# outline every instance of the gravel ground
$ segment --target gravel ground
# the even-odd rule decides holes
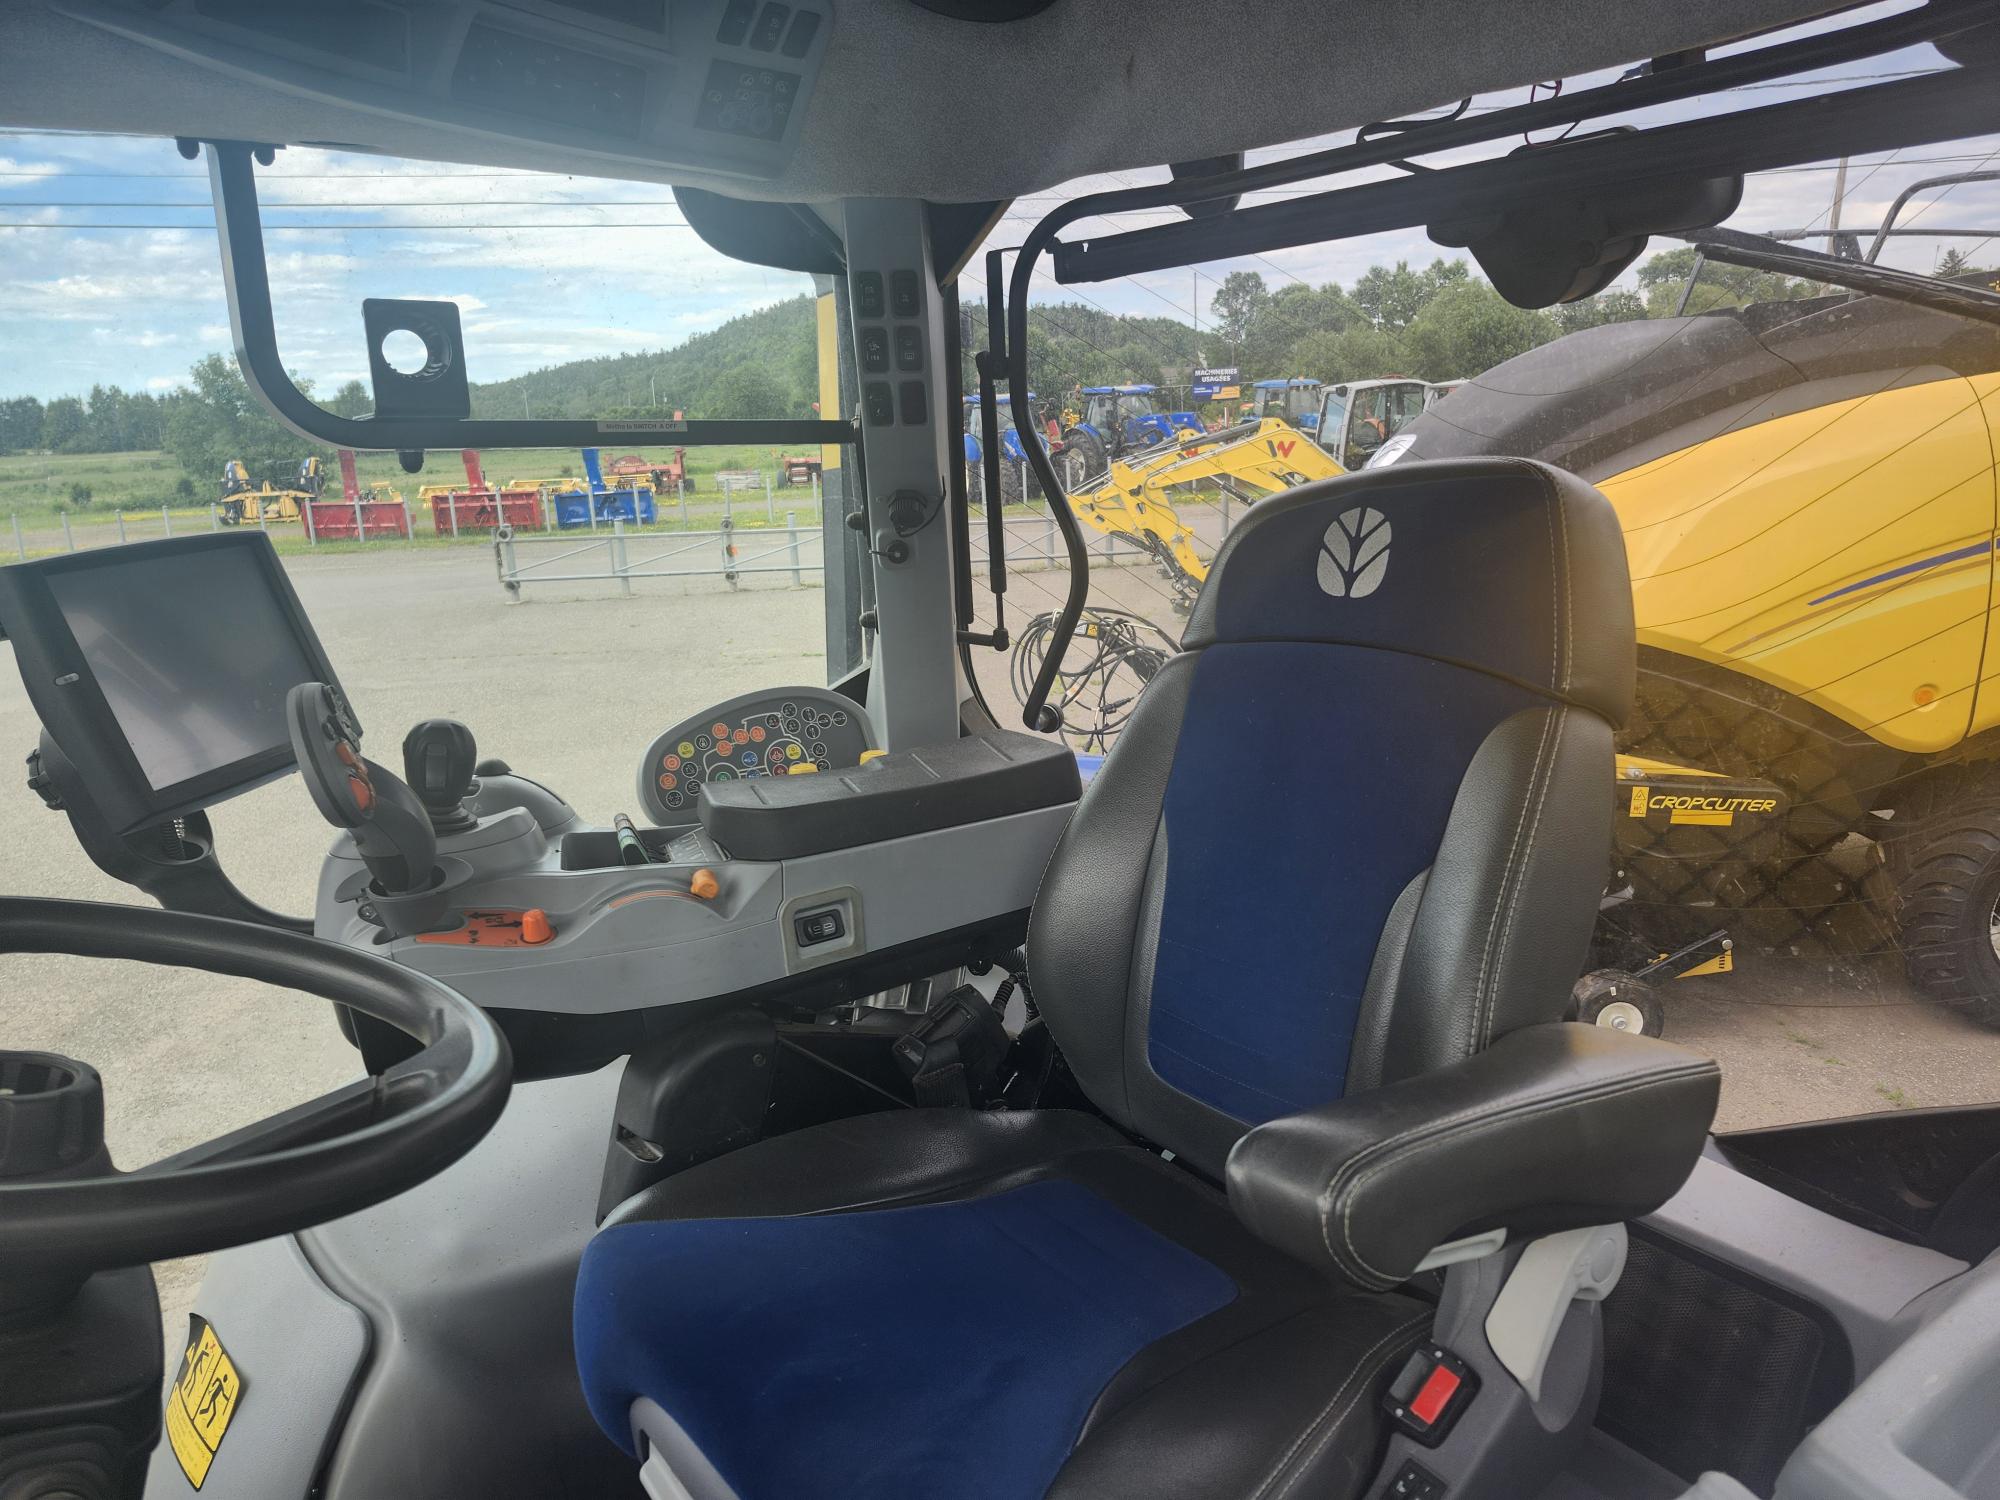
[[[594,822],[632,807],[636,757],[659,728],[712,702],[758,687],[823,680],[822,591],[770,581],[732,592],[719,582],[642,582],[629,600],[595,584],[537,586],[522,605],[508,605],[485,552],[421,550],[289,558],[286,564],[353,700],[376,758],[396,764],[402,732],[423,716],[455,716],[473,727],[482,749],[555,786]],[[324,1005],[252,983],[120,964],[37,957],[0,959],[11,1003],[0,1009],[0,1046],[48,1048],[89,1059],[106,1077],[111,1145],[120,1166],[133,1167],[321,1093],[359,1074]],[[1678,982],[1667,991],[1669,1037],[1724,1061],[1723,1128],[1741,1128],[1891,1108],[1991,1101],[2000,1091],[2000,1037],[1962,1016],[1914,1001],[1892,959],[1854,966],[1816,956],[1745,955],[1735,975]],[[305,911],[330,833],[290,777],[219,807],[214,816],[227,869],[250,895],[277,908]],[[133,894],[95,871],[74,844],[65,822],[19,784],[0,794],[0,890],[121,902]],[[1149,569],[1100,572],[1098,597],[1170,619]],[[1009,596],[1011,626],[1052,605],[1064,580],[1058,574],[1020,573]],[[164,1266],[161,1280],[169,1330],[178,1330],[199,1274],[198,1260]],[[14,672],[0,672],[0,716],[26,753],[35,722]],[[1005,655],[975,651],[980,680],[1003,723],[1014,715]]]

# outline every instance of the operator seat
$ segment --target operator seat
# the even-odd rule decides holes
[[[1104,1114],[913,1109],[853,1118],[766,1140],[665,1179],[617,1209],[583,1255],[576,1297],[576,1352],[592,1411],[611,1438],[650,1463],[653,1494],[800,1500],[806,1497],[1353,1496],[1370,1480],[1384,1440],[1381,1388],[1431,1326],[1433,1306],[1406,1283],[1424,1251],[1492,1214],[1492,1185],[1550,1169],[1497,1128],[1473,1168],[1443,1152],[1453,1176],[1385,1177],[1389,1223],[1374,1199],[1336,1236],[1323,1205],[1296,1252],[1280,1227],[1246,1228],[1232,1149],[1255,1127],[1368,1091],[1408,1112],[1396,1082],[1457,1066],[1515,1029],[1559,1020],[1586,950],[1609,850],[1612,733],[1633,695],[1634,639],[1622,533],[1604,497],[1571,475],[1526,461],[1484,459],[1412,465],[1317,482],[1260,505],[1225,538],[1176,655],[1150,684],[1051,859],[1032,916],[1029,969],[1041,1012],[1087,1097]],[[1513,1231],[1612,1222],[1658,1206],[1690,1168],[1709,1114],[1668,1100],[1676,1120],[1700,1115],[1677,1175],[1637,1165],[1564,1186],[1565,1209],[1504,1220]],[[1593,1087],[1590,1038],[1686,1054],[1591,1027],[1539,1026],[1563,1039],[1518,1072],[1546,1116]],[[1616,1127],[1631,1138],[1660,1127],[1657,1098],[1646,1102]]]

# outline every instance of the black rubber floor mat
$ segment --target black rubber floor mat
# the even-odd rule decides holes
[[[1604,1305],[1606,1369],[1598,1426],[1606,1433],[1691,1482],[1705,1469],[1726,1473],[1761,1495],[1769,1495],[1780,1468],[1804,1434],[1847,1392],[1852,1382],[1852,1360],[1844,1336],[1830,1315],[1802,1299],[1680,1245],[1635,1230],[1624,1277]]]

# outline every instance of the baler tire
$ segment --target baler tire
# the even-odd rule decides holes
[[[1896,892],[1896,934],[1910,980],[1928,1000],[1963,1011],[1990,1028],[2000,1029],[2000,949],[1995,946],[1993,917],[2000,900],[2000,798],[1989,797],[1940,810],[1901,840],[1896,861],[1902,873]]]

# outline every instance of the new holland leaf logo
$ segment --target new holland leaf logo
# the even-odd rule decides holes
[[[1378,590],[1386,573],[1392,532],[1389,520],[1373,508],[1356,507],[1341,515],[1325,532],[1317,560],[1317,580],[1322,590],[1331,597],[1363,598]]]

